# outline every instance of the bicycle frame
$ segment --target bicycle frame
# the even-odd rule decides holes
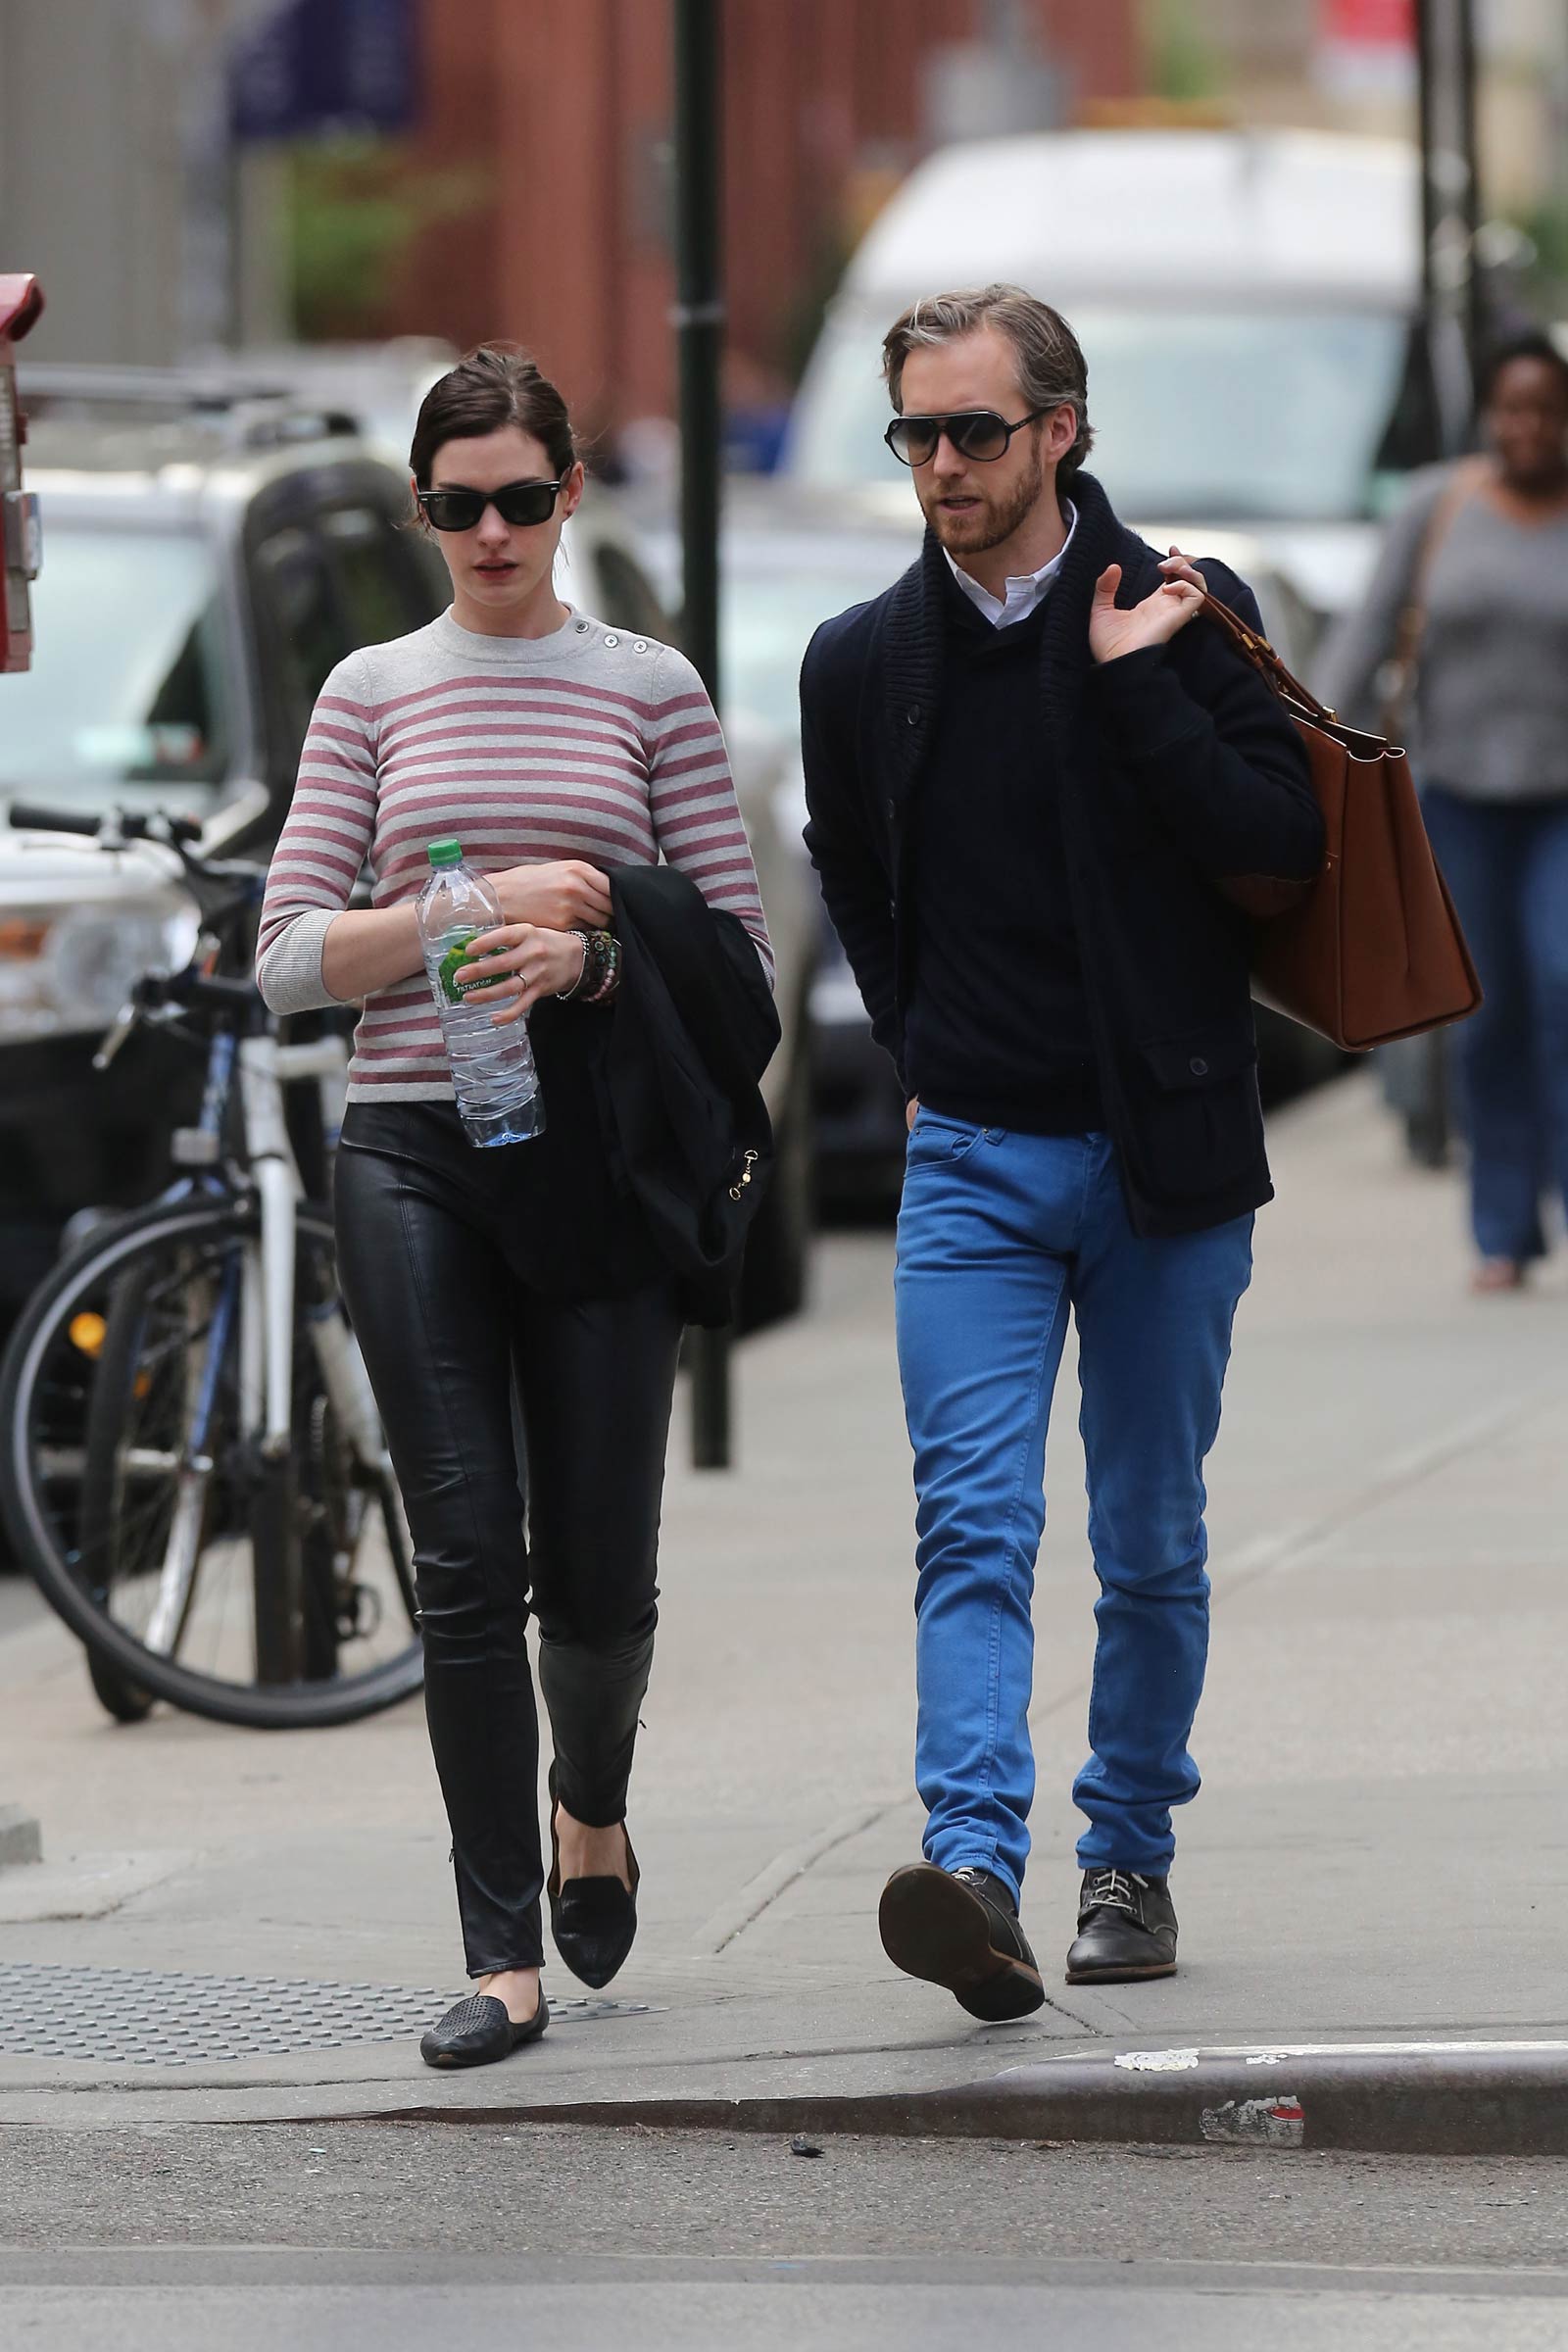
[[[346,1043],[337,1035],[288,1047],[264,1034],[239,1041],[238,1064],[249,1174],[259,1200],[261,1218],[260,1251],[248,1253],[241,1306],[241,1380],[245,1427],[258,1434],[263,1455],[274,1459],[287,1453],[292,1442],[295,1213],[305,1192],[285,1121],[284,1089],[290,1083],[314,1078],[321,1084],[327,1124],[335,1128],[340,1116],[347,1058]],[[382,1448],[368,1434],[378,1428],[358,1350],[338,1329],[330,1337],[319,1323],[312,1332],[333,1408],[363,1460],[378,1462]]]

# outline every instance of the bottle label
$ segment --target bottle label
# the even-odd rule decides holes
[[[454,937],[442,952],[437,968],[439,983],[447,1001],[454,1004],[463,1004],[466,1001],[465,992],[456,985],[456,973],[466,959],[468,946],[479,934],[477,928],[470,928]]]

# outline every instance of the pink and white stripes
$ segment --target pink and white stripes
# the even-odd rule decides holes
[[[717,721],[695,670],[679,652],[648,640],[628,639],[575,614],[561,632],[543,640],[484,639],[458,627],[449,614],[410,637],[353,655],[327,678],[309,728],[292,805],[270,872],[259,936],[258,976],[270,1004],[283,1011],[331,1003],[320,979],[321,940],[368,861],[377,907],[416,897],[427,876],[426,843],[454,833],[481,871],[575,857],[602,866],[665,860],[692,878],[710,905],[740,917],[772,971],[756,875]],[[394,1101],[451,1094],[438,1021],[422,974],[368,1000],[356,1033],[350,1095]]]

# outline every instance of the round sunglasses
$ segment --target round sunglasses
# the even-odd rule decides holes
[[[895,457],[910,467],[930,463],[944,434],[960,457],[987,463],[1002,458],[1018,430],[1051,413],[1042,407],[1010,424],[997,412],[985,409],[942,415],[921,416],[902,415],[891,419],[883,438]]]
[[[513,526],[535,526],[550,518],[565,477],[555,481],[527,481],[511,483],[489,493],[467,487],[416,492],[417,503],[430,525],[440,532],[463,532],[477,526],[487,507],[494,506],[504,521]]]

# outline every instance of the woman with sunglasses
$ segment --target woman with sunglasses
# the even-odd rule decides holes
[[[635,1931],[638,1873],[625,1824],[627,1785],[657,1617],[657,1539],[666,1439],[682,1318],[677,1285],[637,1209],[600,1111],[618,971],[606,867],[668,863],[689,875],[710,907],[740,918],[771,974],[761,905],[716,720],[696,672],[676,650],[611,630],[558,597],[554,570],[563,525],[582,499],[585,478],[563,397],[523,354],[492,345],[472,352],[426,395],[411,448],[414,499],[452,575],[452,608],[426,628],[340,662],[318,699],[262,912],[257,976],[275,1011],[362,1003],[334,1189],[341,1280],[380,1410],[414,1538],[430,1734],[449,1820],[467,1972],[477,1986],[423,2036],[422,2055],[435,2067],[486,2063],[538,2036],[547,2024],[539,1897],[546,1889],[536,1793],[538,1728],[524,1631],[532,1610],[553,1744],[550,1902],[557,1950],[583,1982],[602,1986],[627,1957]],[[503,1024],[527,1016],[548,1118],[539,1137],[476,1150],[462,1129],[414,913],[431,841],[446,834],[491,878],[505,921],[470,944],[472,995]],[[363,864],[373,876],[371,908],[348,908]]]

